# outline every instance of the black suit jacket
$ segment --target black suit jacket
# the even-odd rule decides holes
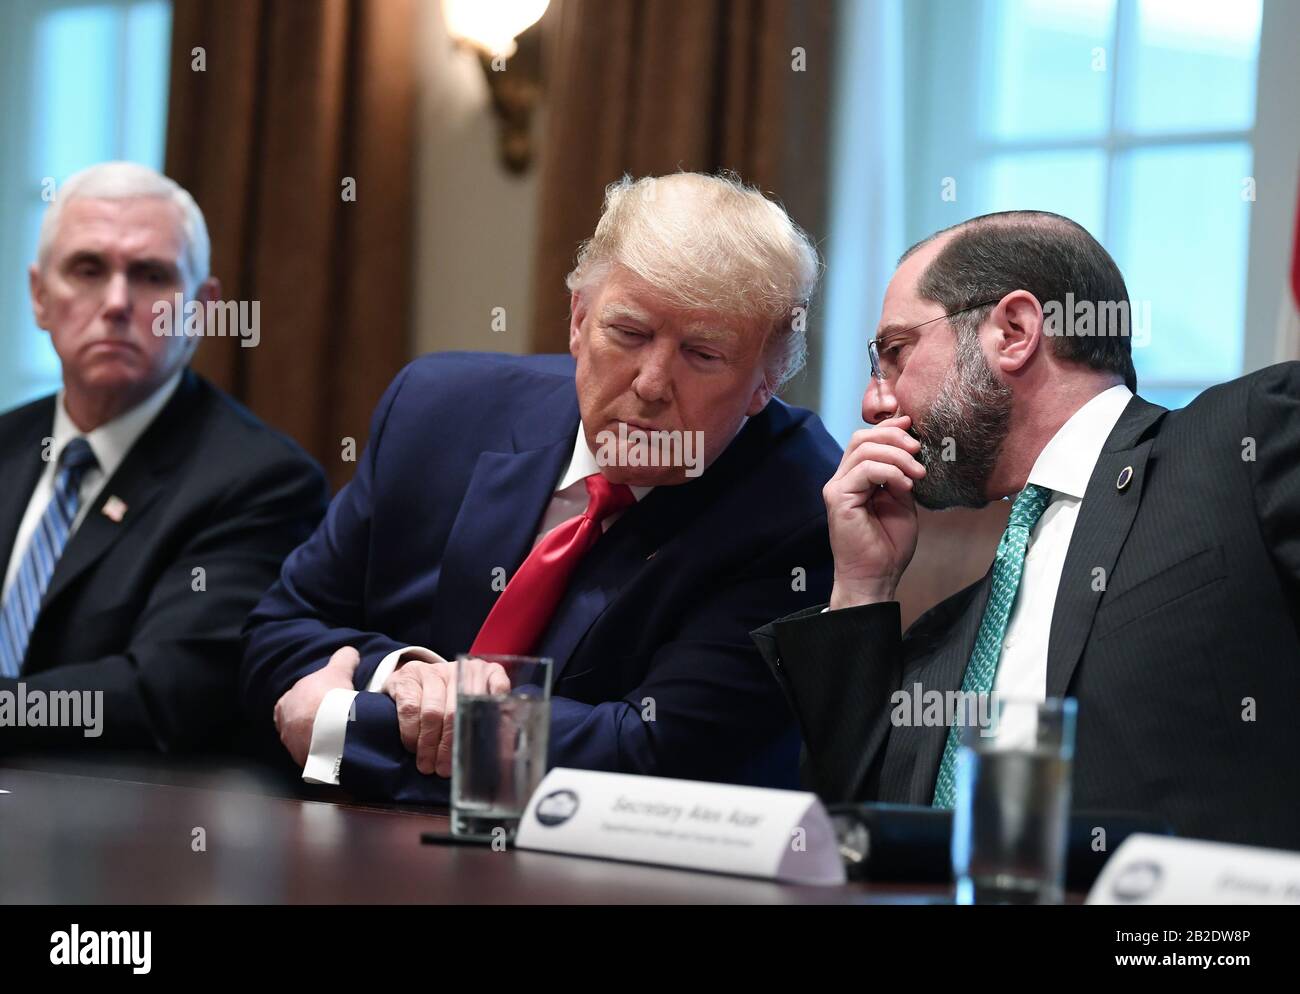
[[[328,495],[322,471],[305,453],[188,369],[173,395],[102,489],[63,551],[46,592],[18,679],[0,679],[0,690],[15,691],[20,680],[29,691],[103,691],[103,733],[87,739],[80,728],[0,727],[0,751],[59,744],[79,747],[185,749],[224,744],[241,713],[237,692],[240,629],[246,616],[276,576],[283,557],[309,534],[323,514]],[[52,395],[0,416],[0,553],[7,564],[19,525],[43,467],[42,442],[52,431],[55,399]],[[100,512],[111,495],[128,506],[120,524]]]
[[[1108,438],[1090,479],[1066,557],[1051,622],[1046,693],[1078,699],[1078,719],[1073,781],[1076,808],[1146,811],[1167,819],[1181,835],[1300,849],[1300,363],[1286,363],[1211,389],[1183,410],[1171,412],[1134,397]],[[805,741],[805,777],[827,800],[872,800],[929,805],[948,729],[891,724],[891,695],[899,689],[958,690],[988,596],[991,574],[931,609],[902,634],[898,603],[790,615],[754,635],[799,715]],[[1123,490],[1116,484],[1127,466],[1134,476]]]

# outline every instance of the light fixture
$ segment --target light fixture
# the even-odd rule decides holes
[[[525,172],[532,159],[530,128],[531,114],[542,96],[540,32],[527,30],[542,17],[549,5],[549,0],[443,0],[443,12],[448,32],[457,43],[475,52],[484,70],[492,99],[493,108],[500,121],[500,144],[503,163],[513,173]]]
[[[516,52],[516,38],[542,17],[549,5],[549,0],[443,0],[443,11],[449,34],[455,39],[490,55],[508,58]]]

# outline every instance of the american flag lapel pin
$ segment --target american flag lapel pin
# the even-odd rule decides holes
[[[116,496],[110,496],[103,505],[102,512],[105,516],[115,523],[121,522],[128,508],[124,501],[120,498]]]

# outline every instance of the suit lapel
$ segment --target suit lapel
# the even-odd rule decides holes
[[[538,654],[553,659],[552,684],[559,680],[583,637],[624,586],[634,580],[637,571],[655,551],[653,532],[636,513],[639,508],[630,508],[599,540],[579,565],[538,648]],[[653,493],[644,499],[651,500]]]
[[[433,613],[433,628],[438,649],[452,653],[467,651],[500,592],[493,587],[494,571],[499,566],[511,578],[530,550],[539,522],[571,454],[573,441],[571,436],[540,449],[519,453],[484,452],[480,455],[444,549]]]
[[[737,480],[745,477],[792,422],[788,407],[773,399],[761,413],[751,418],[705,473],[682,484],[657,487],[615,522],[578,566],[538,651],[554,660],[553,682],[559,679],[592,625],[621,591],[635,580],[645,563],[689,523],[728,491]]]
[[[1095,567],[1101,567],[1109,578],[1138,508],[1148,467],[1152,440],[1140,440],[1166,410],[1134,397],[1110,434],[1091,476],[1067,554],[1053,615],[1048,654],[1047,695],[1060,696],[1065,692],[1089,632],[1101,596],[1092,590]],[[892,729],[881,775],[880,795],[925,805],[931,802],[935,779],[949,730],[945,727],[906,725]],[[912,695],[918,682],[924,692],[959,690],[988,598],[992,575],[991,565],[952,627],[929,659],[911,659],[901,688]],[[1117,487],[1118,476],[1128,466],[1132,475],[1123,489]]]
[[[1138,510],[1150,462],[1151,438],[1138,441],[1166,411],[1134,396],[1111,433],[1090,478],[1069,545],[1054,606],[1049,641],[1046,689],[1048,697],[1064,697],[1088,636],[1103,593]]]
[[[111,546],[129,530],[136,527],[166,488],[170,470],[184,458],[195,427],[193,412],[199,398],[200,385],[195,375],[187,369],[172,397],[133,446],[117,470],[102,488],[64,550],[56,566],[42,603],[42,613],[81,575],[103,556]],[[116,521],[103,514],[104,505],[115,496],[125,505],[126,514]]]
[[[927,805],[931,802],[938,768],[948,734],[947,726],[932,726],[914,723],[893,728],[881,775],[881,797],[904,798],[906,803]],[[919,682],[922,696],[931,691],[944,692],[960,690],[991,589],[992,570],[991,566],[973,590],[967,602],[947,635],[928,661],[909,660],[909,672],[904,673],[902,690],[913,696]]]
[[[22,418],[22,423],[15,426],[13,434],[3,440],[3,450],[0,454],[0,479],[6,482],[0,493],[0,550],[6,550],[6,565],[15,552],[14,545],[20,524],[37,483],[45,466],[42,456],[43,440],[53,432],[54,398],[47,398]]]
[[[511,452],[481,452],[444,548],[432,614],[433,644],[439,651],[452,653],[467,652],[500,592],[493,585],[493,569],[501,566],[511,578],[530,550],[555,486],[570,459],[579,422],[575,388],[571,380],[545,398],[538,408],[530,409],[512,433]]]
[[[82,574],[101,558],[116,541],[145,517],[150,507],[163,491],[165,482],[147,466],[139,464],[129,467],[125,462],[101,490],[59,559],[42,603],[43,612]],[[118,498],[128,509],[120,521],[114,521],[103,513],[104,504],[112,497]]]

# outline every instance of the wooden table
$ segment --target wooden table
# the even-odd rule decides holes
[[[421,844],[420,833],[448,831],[445,811],[373,806],[309,799],[292,781],[235,768],[125,763],[90,766],[47,761],[0,761],[0,821],[0,903],[254,903],[663,904],[667,903],[808,904],[948,902],[948,889],[855,884],[831,888],[787,885],[757,880],[520,851],[495,852],[491,848]]]

